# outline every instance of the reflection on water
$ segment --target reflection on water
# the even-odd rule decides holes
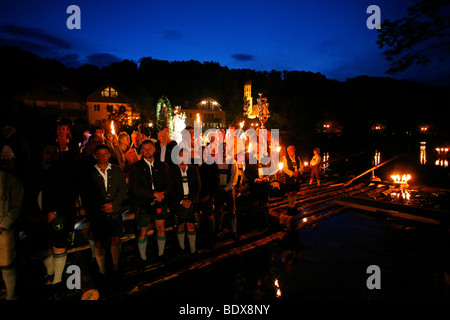
[[[436,154],[436,159],[434,163],[437,166],[444,167],[448,167],[448,156],[449,148],[447,147],[437,147],[439,148],[435,148]],[[420,164],[423,165],[427,164],[427,142],[420,142],[420,155],[419,153]]]
[[[448,159],[444,158],[439,158],[435,161],[435,165],[438,166],[444,167],[448,167]]]
[[[438,147],[434,149],[427,150],[427,142],[425,141],[420,142],[418,158],[420,165],[434,164],[436,166],[445,167],[449,167],[449,154],[450,148],[446,147]],[[382,153],[384,152],[377,148],[372,151],[371,155],[373,167],[379,165],[382,161]],[[326,162],[322,165],[322,169],[325,173],[330,170],[330,162],[337,161],[331,157],[329,152],[324,152],[322,156],[323,162]]]
[[[420,160],[420,164],[425,164],[427,163],[426,150],[426,142],[421,142],[420,145],[420,156],[419,154]]]
[[[374,160],[373,162],[374,166],[379,165],[381,162],[381,152],[377,150],[375,150]]]
[[[448,154],[449,148],[439,147],[441,148],[436,148],[436,150],[438,154],[439,157],[446,157]]]
[[[408,204],[408,202],[411,198],[411,194],[409,190],[402,189],[397,192],[391,192],[390,194],[391,200],[396,201],[400,201],[405,204]]]
[[[322,169],[325,173],[326,172],[330,170],[329,163],[328,161],[330,160],[330,156],[328,152],[327,152],[323,154],[322,159],[322,161],[325,163],[322,165]]]

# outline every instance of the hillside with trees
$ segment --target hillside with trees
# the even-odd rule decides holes
[[[252,92],[255,104],[260,91],[268,99],[271,116],[267,124],[268,128],[277,128],[286,132],[292,132],[296,139],[305,139],[317,133],[318,123],[325,120],[340,125],[342,136],[358,136],[362,138],[367,134],[374,123],[383,122],[391,133],[402,133],[413,130],[423,123],[431,123],[437,135],[447,137],[449,129],[443,113],[449,104],[448,87],[436,87],[414,82],[389,78],[376,78],[363,75],[343,81],[328,79],[322,74],[302,71],[257,71],[246,69],[231,69],[214,62],[182,61],[172,62],[143,57],[138,64],[132,61],[126,60],[101,68],[91,65],[85,65],[75,69],[66,67],[58,61],[39,57],[31,53],[15,47],[0,46],[2,77],[6,81],[1,88],[0,113],[2,122],[12,121],[23,127],[35,127],[39,115],[14,100],[17,95],[39,86],[54,83],[60,83],[78,92],[83,97],[107,83],[113,84],[132,98],[133,102],[141,113],[154,118],[156,103],[161,96],[167,96],[172,105],[194,105],[204,98],[210,96],[219,102],[226,113],[228,123],[236,123],[243,120],[243,87],[246,81],[252,81]]]

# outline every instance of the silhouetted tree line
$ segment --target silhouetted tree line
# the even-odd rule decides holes
[[[39,118],[36,110],[30,110],[14,101],[14,97],[42,85],[60,83],[85,96],[109,82],[130,97],[141,112],[151,118],[154,116],[157,101],[163,95],[167,96],[173,106],[180,105],[183,109],[187,100],[191,107],[209,95],[219,102],[227,113],[227,122],[236,122],[243,120],[243,87],[246,81],[252,80],[252,93],[255,103],[260,91],[268,99],[271,116],[267,124],[267,128],[277,128],[286,132],[291,132],[294,140],[306,140],[316,134],[318,122],[325,119],[342,125],[342,136],[358,138],[363,142],[375,122],[383,122],[391,133],[399,134],[414,129],[422,123],[432,123],[436,134],[447,137],[449,129],[444,113],[449,103],[448,87],[438,87],[402,80],[361,76],[341,81],[327,79],[323,74],[303,71],[258,71],[246,69],[230,69],[215,62],[181,61],[171,62],[144,57],[140,61],[139,65],[132,61],[126,60],[101,68],[91,65],[84,65],[78,68],[68,68],[58,61],[40,57],[15,47],[2,46],[0,50],[1,57],[0,62],[4,83],[1,87],[0,113],[2,121],[13,119],[19,125],[37,127],[37,120],[44,122],[49,120]]]

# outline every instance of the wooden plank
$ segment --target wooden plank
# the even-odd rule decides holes
[[[396,204],[389,203],[385,201],[380,201],[355,197],[351,197],[343,199],[335,199],[334,202],[340,205],[366,211],[386,214],[390,216],[422,222],[437,225],[445,224],[449,221],[450,213],[440,210],[410,206],[406,205]]]

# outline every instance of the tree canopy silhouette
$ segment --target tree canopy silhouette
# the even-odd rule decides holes
[[[376,42],[379,48],[386,49],[383,54],[386,60],[390,62],[390,67],[386,73],[393,74],[404,71],[411,67],[414,63],[420,65],[427,65],[432,61],[442,61],[447,58],[450,46],[450,0],[420,0],[408,8],[408,16],[404,18],[394,21],[384,20],[381,29],[378,30],[378,39]]]

